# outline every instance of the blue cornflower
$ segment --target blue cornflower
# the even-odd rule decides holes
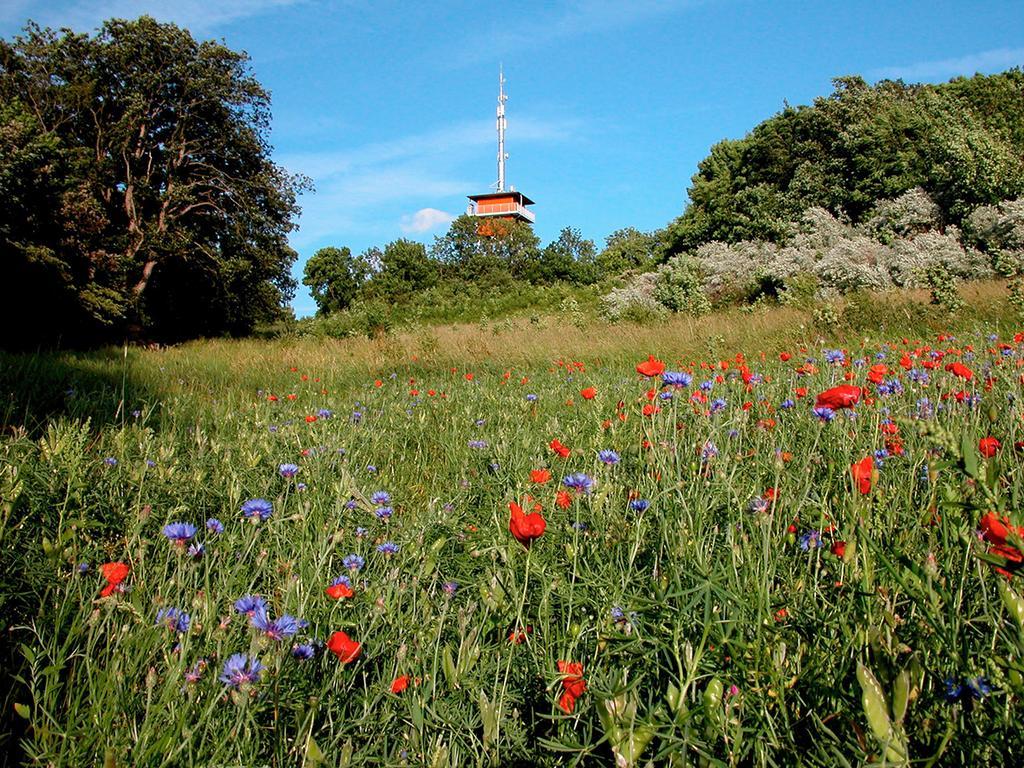
[[[273,640],[280,641],[297,633],[303,624],[300,620],[288,614],[284,614],[276,619],[270,620],[265,610],[256,611],[250,618],[251,625]]]
[[[257,595],[247,595],[235,600],[234,607],[237,613],[252,616],[259,612],[265,612],[267,607],[265,600],[261,597]]]
[[[315,649],[313,645],[308,643],[297,643],[293,645],[291,652],[293,657],[299,660],[307,660],[312,659],[315,655]]]
[[[960,699],[963,693],[963,688],[954,677],[948,677],[943,682],[943,697],[947,703],[953,703]]]
[[[445,582],[442,586],[443,591],[449,596],[453,596],[456,592],[459,586],[458,581],[451,581]]]
[[[247,684],[257,682],[265,667],[255,658],[250,660],[247,655],[238,653],[231,656],[225,661],[222,672],[219,679],[230,687],[241,688]]]
[[[834,350],[824,350],[824,358],[826,363],[841,364],[845,363],[846,358],[845,353],[841,350],[836,349]]]
[[[384,521],[388,521],[393,514],[394,511],[392,507],[388,506],[383,506],[376,509],[375,512],[376,517]]]
[[[699,385],[700,390],[707,392],[713,390],[714,382],[711,380],[706,380]]]
[[[802,534],[799,540],[799,544],[802,550],[807,551],[813,548],[814,549],[821,548],[823,544],[820,531],[811,529]]]
[[[152,468],[156,466],[156,462],[150,459],[146,459],[145,463],[148,468]]]
[[[287,463],[279,465],[279,473],[282,477],[287,479],[295,477],[300,468],[295,464]]]
[[[131,412],[131,414],[133,418],[138,419],[141,415],[141,411],[137,409],[136,409]]]
[[[667,390],[661,392],[658,396],[660,400],[666,401],[673,398],[673,393]]]
[[[857,358],[852,361],[852,365],[857,368],[862,368],[867,364],[867,360],[863,358]]]
[[[355,498],[350,498],[345,504],[346,509],[353,510],[358,507],[358,503]]]
[[[307,490],[307,484],[303,482],[298,482],[295,487],[297,491],[303,491]]]
[[[391,500],[390,494],[387,492],[382,490],[380,491],[375,491],[370,497],[371,503],[378,506],[388,505]]]
[[[730,439],[734,439],[738,437],[740,433],[737,429],[733,428],[729,430],[727,434]]]
[[[209,533],[216,535],[222,534],[224,530],[223,524],[217,518],[211,518],[206,521],[206,528]]]
[[[763,497],[759,496],[752,498],[748,504],[748,511],[756,513],[762,513],[767,512],[770,506],[770,502]]]
[[[629,502],[629,506],[632,511],[643,513],[650,507],[651,502],[645,499],[634,499]]]
[[[888,450],[883,448],[875,451],[874,454],[874,463],[877,468],[881,469],[884,464],[884,460],[890,456]]]
[[[113,457],[107,457],[103,459],[103,463],[108,466],[112,467],[118,465],[118,460]]]
[[[967,678],[963,681],[971,696],[976,699],[981,699],[992,693],[993,689],[991,685],[984,676],[979,676],[975,678]]]
[[[795,402],[791,399],[787,399],[782,402],[779,407],[783,410],[787,410],[792,408],[795,406]]]
[[[472,439],[474,440],[469,440],[467,444],[469,448],[480,450],[485,449],[489,446],[486,441],[477,439]]]
[[[718,448],[712,441],[708,440],[704,444],[701,450],[701,459],[702,463],[706,463],[711,459],[718,456],[719,452]]]
[[[333,417],[333,412],[325,408],[320,408],[317,413],[318,418],[323,419],[329,419]]]
[[[77,572],[83,575],[89,572],[90,567],[87,562],[81,562],[76,568]]]
[[[187,550],[187,555],[194,560],[199,560],[204,556],[206,551],[204,543],[192,543]]]
[[[334,586],[343,585],[351,589],[352,583],[348,576],[344,575],[341,575],[332,580],[330,586]]]
[[[352,412],[350,419],[351,423],[355,424],[359,424],[361,422],[363,414],[357,410]]]
[[[350,571],[357,572],[363,568],[365,564],[365,559],[357,554],[349,554],[342,561],[343,565]]]
[[[625,613],[621,607],[617,606],[613,606],[610,611],[611,617],[613,621],[617,623],[625,621],[626,619]]]
[[[620,462],[620,457],[618,453],[613,450],[606,449],[598,451],[598,459],[603,463],[607,465],[614,465]]]
[[[715,413],[719,412],[725,409],[727,404],[726,400],[723,398],[717,398],[712,401],[710,408],[710,412]]]
[[[191,618],[189,614],[185,613],[174,607],[169,607],[158,610],[156,617],[156,624],[160,624],[164,625],[170,630],[177,633],[184,633],[188,631],[191,623]]]
[[[569,475],[563,479],[563,485],[579,493],[588,493],[592,490],[594,483],[593,479],[588,476],[584,473],[575,473]]]
[[[354,532],[356,538],[362,538],[367,535],[368,531],[365,527],[357,527]]]
[[[165,525],[162,530],[163,535],[176,545],[183,547],[195,535],[197,530],[195,526],[188,523],[177,522]]]
[[[571,525],[572,528],[577,531],[582,532],[586,531],[588,527],[586,524],[580,521],[574,521]]]
[[[241,509],[243,516],[253,521],[261,520],[266,521],[272,515],[272,504],[267,500],[260,498],[246,500],[242,505]]]
[[[827,407],[821,406],[812,408],[812,414],[822,422],[831,422],[835,416],[835,412]]]
[[[662,382],[664,386],[670,386],[684,388],[689,387],[692,382],[692,375],[686,372],[666,371],[662,375]]]
[[[533,402],[537,401],[538,397],[536,394],[526,394],[525,399],[529,402]]]
[[[399,546],[392,542],[384,542],[376,547],[377,552],[387,555],[391,555],[396,554],[399,550]]]
[[[372,474],[377,472],[377,467],[373,465],[367,465],[366,470],[367,472]]]

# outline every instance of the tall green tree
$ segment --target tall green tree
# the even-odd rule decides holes
[[[501,219],[482,219],[466,215],[462,215],[455,219],[444,236],[436,237],[430,252],[431,257],[439,262],[446,277],[451,276],[473,281],[498,282],[514,277],[525,277],[529,269],[538,260],[540,241],[529,224],[515,220]]]
[[[361,256],[353,257],[349,248],[325,247],[317,251],[307,262],[304,269],[303,284],[308,287],[313,298],[317,305],[319,315],[325,315],[346,309],[354,302],[368,277],[370,268],[365,258]]]
[[[269,159],[269,95],[250,73],[247,57],[213,41],[198,42],[184,29],[145,17],[134,21],[110,20],[93,36],[29,26],[23,36],[0,42],[0,104],[7,116],[21,111],[20,126],[31,124],[35,144],[49,146],[61,171],[60,181],[47,180],[49,193],[59,196],[60,205],[48,223],[56,233],[20,231],[18,240],[6,235],[0,247],[24,265],[28,248],[42,248],[74,298],[77,312],[92,319],[97,332],[106,327],[116,334],[133,325],[147,335],[171,339],[226,332],[243,333],[259,320],[273,318],[295,289],[288,269],[295,257],[286,240],[298,210],[295,198],[306,182],[288,174]],[[27,294],[35,296],[43,290],[28,277]],[[0,173],[12,173],[6,155]]]

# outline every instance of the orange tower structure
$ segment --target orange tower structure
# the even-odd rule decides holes
[[[497,110],[498,154],[498,179],[495,192],[469,196],[470,203],[467,210],[467,214],[481,219],[477,233],[487,235],[494,234],[496,227],[491,226],[491,220],[516,220],[531,224],[535,221],[535,214],[526,208],[534,202],[512,186],[505,190],[505,162],[508,157],[504,145],[506,123],[505,114],[505,104],[507,97],[503,88],[505,80],[501,71],[499,77],[499,96]]]

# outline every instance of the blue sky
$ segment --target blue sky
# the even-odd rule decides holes
[[[508,79],[508,181],[536,201],[536,231],[545,244],[570,225],[601,245],[610,232],[628,226],[653,231],[683,212],[690,178],[713,142],[740,136],[788,103],[798,105],[831,92],[831,78],[849,74],[926,83],[1024,65],[1024,1],[799,2],[740,0],[585,0],[553,2],[433,2],[290,0],[5,0],[0,6],[0,36],[11,37],[31,18],[44,25],[87,31],[109,17],[131,18],[144,13],[188,27],[198,37],[219,39],[250,54],[254,73],[273,95],[275,161],[314,180],[317,192],[303,197],[300,227],[290,240],[300,255],[295,275],[319,246],[349,246],[354,253],[404,236],[429,244],[466,205],[466,195],[486,192],[497,179],[494,116],[499,63]],[[299,315],[312,313],[314,305],[302,286],[293,304]]]

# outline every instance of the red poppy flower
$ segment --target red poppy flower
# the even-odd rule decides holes
[[[336,631],[331,636],[327,644],[328,649],[336,655],[343,664],[347,664],[357,659],[361,653],[361,644],[353,640],[343,631]]]
[[[769,501],[773,501],[777,500],[778,496],[778,489],[774,487],[770,487],[765,490],[763,497]]]
[[[826,407],[832,409],[833,411],[852,407],[859,401],[863,390],[860,387],[852,385],[841,385],[825,391],[819,394],[816,399],[815,407]]]
[[[556,494],[555,504],[562,509],[567,509],[571,506],[572,498],[568,492],[560,489]]]
[[[406,690],[409,684],[409,677],[406,675],[402,675],[395,678],[391,685],[390,689],[393,694],[399,694]]]
[[[377,378],[374,382],[374,386],[378,388],[382,387],[383,385],[383,381]]]
[[[661,411],[660,409],[652,404],[648,403],[642,407],[642,414],[645,416],[651,416]]]
[[[791,353],[787,352],[783,352],[778,356],[782,362],[788,362],[792,357]]]
[[[872,485],[872,475],[874,468],[874,461],[872,456],[867,456],[859,461],[852,464],[850,470],[854,481],[857,482],[859,491],[862,495],[866,495],[870,493]]]
[[[331,586],[325,589],[325,593],[334,600],[353,597],[354,593],[349,586],[342,582]]]
[[[978,447],[980,454],[986,458],[991,458],[998,452],[1001,447],[1001,443],[995,438],[991,436],[987,436],[979,441]]]
[[[130,568],[127,564],[120,562],[110,562],[101,565],[99,569],[102,576],[107,582],[107,584],[100,593],[102,597],[110,596],[114,591],[118,591],[121,584],[127,577],[130,572]]]
[[[275,395],[272,394],[268,395],[267,400],[270,402],[277,402],[279,398]]]
[[[530,476],[531,482],[538,484],[543,484],[549,482],[551,478],[551,474],[549,470],[545,469],[538,469],[536,470],[530,470]]]
[[[868,380],[877,385],[882,383],[885,376],[890,372],[886,365],[880,363],[872,366],[871,367],[867,376]]]
[[[570,714],[574,711],[576,700],[586,691],[586,683],[582,676],[583,668],[583,663],[558,660],[557,664],[559,672],[563,675],[562,680],[563,692],[559,699],[558,705],[565,713]]]
[[[837,541],[832,544],[831,549],[832,554],[839,558],[843,558],[845,554],[846,548],[846,541]]]
[[[526,641],[529,634],[532,634],[532,626],[528,626],[524,629],[517,632],[513,631],[508,634],[508,642],[515,645],[521,644]]]
[[[595,387],[589,387],[581,390],[580,394],[584,399],[589,400],[593,399],[596,395],[597,391]]]
[[[570,449],[563,445],[557,438],[552,440],[549,446],[553,451],[563,458],[567,458],[570,453]]]
[[[546,522],[544,518],[539,512],[525,513],[521,507],[513,501],[508,503],[511,514],[509,524],[509,529],[515,539],[529,549],[532,542],[541,536],[546,528]]]
[[[970,381],[973,377],[973,371],[959,362],[953,362],[945,365],[945,370],[952,373],[955,377]]]
[[[981,518],[980,525],[983,539],[991,544],[989,551],[1008,560],[1005,567],[995,567],[996,571],[1005,576],[1010,577],[1012,571],[1019,569],[1024,561],[1024,556],[1018,548],[1007,543],[1007,538],[1012,531],[1018,536],[1024,537],[1024,527],[1010,527],[1007,518],[999,519],[994,513],[990,512]]]
[[[313,423],[317,421],[318,417],[315,415],[310,414],[305,417],[305,421],[308,423]]]
[[[636,365],[636,371],[640,374],[646,377],[652,377],[661,375],[665,370],[665,363],[656,359],[653,355],[649,355],[647,360]]]

